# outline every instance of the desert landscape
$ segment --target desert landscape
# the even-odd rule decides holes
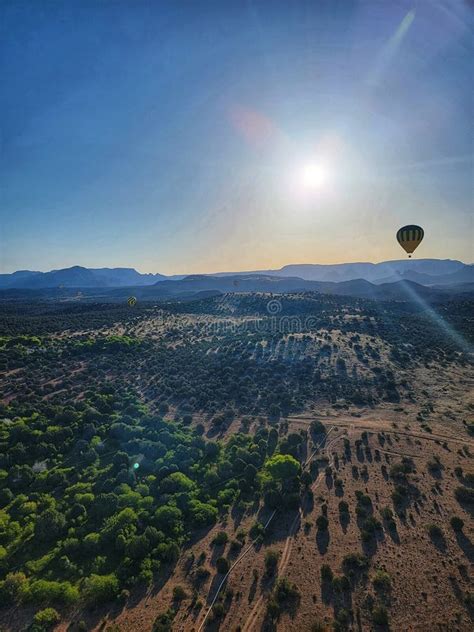
[[[0,632],[471,632],[474,628],[474,153],[473,148],[474,0],[0,0],[0,466]]]
[[[474,434],[472,357],[459,341],[470,335],[469,299],[432,306],[434,314],[447,313],[457,328],[458,338],[410,303],[392,303],[308,293],[275,295],[235,293],[206,299],[135,305],[83,303],[81,299],[32,306],[26,302],[5,304],[2,314],[3,447],[2,510],[5,577],[0,590],[9,605],[0,618],[5,630],[22,630],[39,605],[60,607],[58,630],[367,630],[469,630],[472,623],[472,503]]]

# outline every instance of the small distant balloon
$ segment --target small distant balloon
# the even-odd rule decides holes
[[[424,230],[420,226],[414,225],[408,225],[403,227],[398,230],[396,236],[397,240],[400,245],[408,254],[409,258],[419,245],[423,239],[424,235]]]
[[[135,296],[132,296],[128,298],[127,302],[130,307],[134,307],[137,302],[137,300]]]

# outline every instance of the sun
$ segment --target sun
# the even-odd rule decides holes
[[[327,164],[321,161],[314,161],[303,164],[300,168],[298,178],[300,187],[304,190],[317,190],[325,188],[329,183],[331,179],[331,171]]]
[[[303,204],[319,199],[332,197],[335,192],[335,176],[336,172],[335,167],[335,163],[326,156],[320,155],[306,155],[306,157],[300,154],[300,160],[295,155],[292,161],[287,163],[288,183],[290,195],[293,199],[298,200]]]

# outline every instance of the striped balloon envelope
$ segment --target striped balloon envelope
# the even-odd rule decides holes
[[[424,230],[420,226],[414,225],[408,225],[399,229],[396,236],[399,243],[404,250],[408,253],[409,257],[411,257],[411,255],[416,249],[419,245],[423,239],[424,235]]]

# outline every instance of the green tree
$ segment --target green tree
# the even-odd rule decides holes
[[[82,593],[86,600],[90,604],[99,604],[114,600],[117,596],[119,591],[119,583],[117,578],[114,574],[104,575],[99,575],[93,574],[84,580],[82,588]]]
[[[170,505],[165,505],[158,508],[155,513],[155,523],[157,528],[170,535],[178,536],[182,533],[183,527],[181,510],[174,506]]]
[[[62,533],[66,525],[66,520],[63,514],[54,509],[50,508],[43,512],[37,519],[35,525],[35,537],[42,541],[49,541],[56,540]]]
[[[197,527],[201,527],[211,525],[216,522],[218,514],[218,510],[213,506],[208,503],[204,503],[196,499],[194,499],[189,502],[188,508],[193,524]]]
[[[160,490],[165,493],[169,493],[172,494],[180,492],[187,492],[192,491],[196,488],[196,484],[189,478],[181,472],[174,472],[168,476],[161,481],[160,486]]]
[[[28,581],[26,575],[21,572],[12,572],[7,574],[5,580],[0,581],[0,602],[7,605],[13,603],[21,598],[23,592],[28,586]]]
[[[65,581],[62,582],[39,579],[40,580],[31,581],[29,585],[22,590],[22,596],[24,601],[40,604],[58,603],[71,604],[76,602],[79,597],[79,593],[76,587],[69,582]]]
[[[50,607],[39,611],[34,615],[33,622],[33,630],[39,632],[45,630],[45,631],[49,630],[53,627],[59,622],[61,618],[59,614],[55,609]]]
[[[278,481],[291,479],[296,477],[300,474],[301,467],[298,461],[292,456],[288,454],[278,454],[268,459],[265,465],[265,470],[273,480]]]

